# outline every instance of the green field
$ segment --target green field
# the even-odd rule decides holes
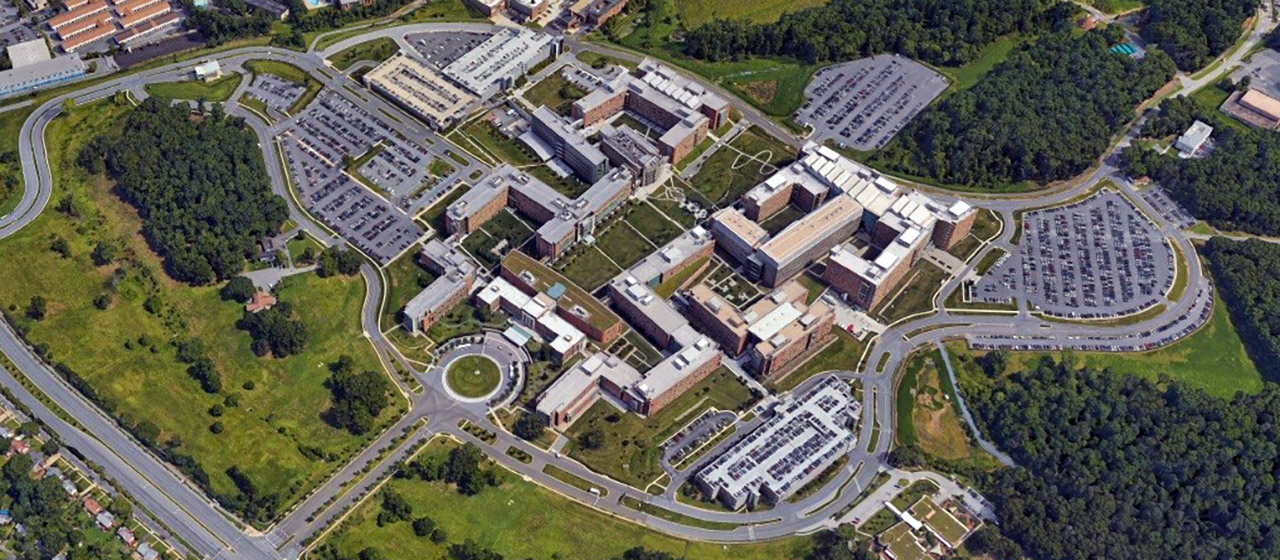
[[[669,553],[676,557],[703,560],[785,560],[802,558],[809,550],[809,538],[798,537],[740,545],[726,545],[678,540],[581,505],[505,471],[501,471],[503,483],[500,488],[487,490],[475,496],[463,496],[445,483],[392,478],[385,487],[402,495],[413,507],[413,517],[427,516],[436,521],[454,544],[468,538],[508,559],[531,558],[544,559],[604,560],[620,557],[624,551],[637,546]],[[379,499],[371,499],[356,509],[351,518],[323,542],[336,547],[344,556],[353,558],[365,548],[376,548],[387,560],[415,560],[448,557],[448,544],[434,544],[428,539],[415,536],[409,522],[400,522],[379,527],[376,520],[380,507]]]
[[[784,13],[825,4],[827,0],[759,0],[752,2],[744,2],[736,0],[683,0],[677,3],[677,10],[683,23],[691,29],[717,19],[747,19],[756,23],[766,23],[775,21]]]
[[[933,297],[948,276],[943,270],[930,262],[922,260],[915,265],[907,275],[908,280],[898,292],[884,299],[874,313],[889,324],[918,313],[928,311],[933,308]]]
[[[397,316],[404,306],[426,286],[435,280],[435,276],[428,271],[418,263],[418,251],[416,247],[387,266],[384,270],[386,297],[380,324],[383,330],[393,328],[398,323]]]
[[[597,246],[593,245],[567,257],[568,263],[557,269],[574,283],[589,291],[593,291],[621,272],[621,269],[614,265]]]
[[[600,236],[596,245],[602,252],[608,256],[619,266],[625,269],[630,267],[641,260],[650,253],[657,249],[649,243],[623,220],[619,220]]]
[[[22,175],[17,149],[19,134],[23,123],[35,109],[38,105],[33,105],[0,113],[0,154],[11,154],[4,157],[4,161],[0,161],[0,216],[6,215],[14,209],[21,200],[23,190]]]
[[[787,164],[794,160],[795,150],[759,129],[751,128],[741,133],[726,146],[722,146],[705,160],[698,172],[690,180],[691,185],[713,203],[720,205],[730,204],[747,191],[768,177],[776,168]]]
[[[488,357],[482,356],[465,356],[454,361],[449,367],[446,373],[446,382],[451,389],[463,397],[468,398],[478,398],[488,395],[497,389],[502,379],[498,364]]]
[[[1262,375],[1247,354],[1244,346],[1230,319],[1230,314],[1225,305],[1215,294],[1215,308],[1209,321],[1196,333],[1170,346],[1144,353],[1070,352],[1077,365],[1098,368],[1110,368],[1113,372],[1133,374],[1152,380],[1163,374],[1214,395],[1227,398],[1239,391],[1255,393],[1263,389]],[[1030,352],[1011,353],[1009,371],[1015,371],[1021,366],[1032,362],[1044,353]],[[962,343],[952,343],[948,345],[953,355],[966,353],[976,355],[982,354],[965,350]]]
[[[659,445],[687,423],[695,419],[705,410],[714,407],[720,410],[732,411],[742,409],[755,401],[749,388],[727,369],[721,368],[708,376],[665,407],[646,418],[627,413],[622,413],[604,401],[597,402],[575,422],[567,434],[575,440],[568,454],[593,470],[641,489],[662,474]],[[587,449],[576,443],[577,438],[588,431],[597,429],[604,434],[604,443],[598,449]]]
[[[524,92],[523,96],[535,107],[544,106],[561,115],[570,115],[573,102],[585,96],[586,92],[569,82],[561,71],[550,75]]]
[[[1031,37],[1013,34],[1001,38],[986,46],[973,61],[959,67],[950,67],[934,68],[950,79],[952,83],[952,87],[949,92],[959,91],[969,89],[975,85],[998,64],[1006,60],[1015,49],[1030,41]]]
[[[197,81],[193,80],[174,82],[165,82],[146,84],[144,88],[147,94],[164,99],[189,100],[203,100],[209,102],[221,102],[229,99],[242,80],[242,76],[236,73],[232,73],[210,82]]]
[[[663,246],[683,233],[683,228],[650,205],[641,203],[634,206],[626,217],[626,221],[653,244],[659,247]]]
[[[341,71],[345,71],[355,63],[361,61],[369,61],[377,64],[390,58],[398,52],[399,48],[394,39],[384,37],[355,45],[339,52],[329,59],[335,68]]]
[[[50,124],[47,134],[55,200],[71,195],[83,218],[72,218],[50,208],[28,227],[0,243],[0,301],[7,307],[24,303],[37,293],[49,300],[49,315],[40,322],[22,321],[32,342],[47,345],[54,361],[62,362],[80,374],[104,400],[114,404],[115,414],[125,425],[154,424],[160,441],[180,441],[179,452],[189,455],[209,474],[214,492],[234,494],[237,490],[224,472],[237,465],[260,487],[280,491],[283,507],[322,479],[337,464],[305,457],[302,446],[344,458],[359,449],[365,442],[327,424],[319,416],[328,408],[327,364],[345,353],[355,358],[358,369],[381,370],[371,345],[360,335],[359,314],[365,291],[361,279],[321,278],[308,274],[289,278],[278,289],[281,300],[292,303],[310,338],[303,352],[285,359],[256,358],[250,350],[250,335],[234,327],[244,311],[240,305],[219,299],[217,286],[193,287],[171,281],[139,232],[143,223],[132,208],[110,193],[107,179],[86,175],[75,162],[81,144],[118,125],[129,108],[107,100],[79,108]],[[224,394],[214,396],[203,392],[178,361],[171,341],[179,337],[201,339],[223,379]],[[116,241],[123,247],[121,264],[96,268],[90,258],[91,249],[100,240]],[[226,429],[216,436],[207,428],[215,420],[203,412],[233,394],[240,402],[218,418]],[[49,250],[49,240],[59,235],[71,246],[72,258],[63,258]],[[154,314],[143,309],[147,299],[163,303],[164,312]],[[108,308],[102,311],[92,304],[101,293],[110,296]],[[241,390],[251,380],[255,389]]]

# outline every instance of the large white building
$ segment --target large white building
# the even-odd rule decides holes
[[[497,33],[444,68],[444,74],[477,96],[487,98],[499,91],[511,88],[517,80],[540,62],[559,54],[561,40],[550,35],[523,28],[505,28]]]
[[[853,446],[857,436],[850,428],[861,406],[853,399],[845,382],[836,377],[826,377],[806,393],[780,406],[772,417],[696,474],[695,481],[703,492],[734,509],[764,501],[770,503],[785,499],[817,477]]]

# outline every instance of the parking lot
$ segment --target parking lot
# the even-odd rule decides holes
[[[1191,227],[1196,223],[1196,219],[1192,217],[1173,200],[1163,188],[1156,184],[1142,191],[1142,197],[1149,204],[1167,221],[1174,224],[1179,228],[1183,229]]]
[[[820,143],[830,138],[844,147],[865,151],[879,149],[895,136],[905,125],[949,86],[943,76],[921,64],[896,54],[885,54],[824,68],[817,72],[805,90],[806,102],[796,114],[797,121],[814,129],[813,140]]]
[[[306,90],[305,87],[266,72],[255,74],[253,83],[246,89],[245,94],[261,101],[268,107],[281,113],[287,114],[289,108],[302,97]]]
[[[382,264],[388,263],[421,238],[423,232],[411,218],[387,199],[376,194],[344,171],[344,159],[358,156],[380,143],[385,146],[380,153],[359,169],[361,173],[399,172],[404,167],[419,166],[415,173],[424,174],[428,156],[419,148],[415,152],[382,121],[333,92],[326,91],[317,98],[282,136],[290,172],[308,208],[349,242],[363,250]],[[417,162],[403,158],[417,156]]]
[[[38,38],[39,34],[29,21],[24,21],[21,14],[14,4],[3,2],[0,6],[0,48]]]
[[[431,32],[427,33],[410,34],[405,37],[423,59],[439,69],[442,69],[459,58],[464,54],[478,46],[491,36],[489,34],[468,32]]]
[[[1246,75],[1251,77],[1250,87],[1258,90],[1271,97],[1280,98],[1280,52],[1268,49],[1256,53],[1243,63],[1240,68],[1231,74],[1231,79],[1237,83]]]
[[[1024,232],[1018,252],[990,271],[976,284],[974,296],[978,301],[1005,302],[1021,295],[1046,314],[1074,318],[1104,318],[1128,315],[1150,307],[1159,302],[1173,281],[1175,267],[1171,250],[1151,224],[1124,196],[1112,191],[1104,191],[1083,201],[1070,205],[1025,213],[1023,217]]]

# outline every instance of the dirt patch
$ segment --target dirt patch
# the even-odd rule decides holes
[[[766,81],[756,81],[742,82],[735,85],[739,89],[753,101],[761,105],[766,105],[772,102],[777,93],[778,83],[775,79]]]

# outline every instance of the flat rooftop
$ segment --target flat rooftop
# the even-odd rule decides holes
[[[850,196],[837,196],[799,221],[789,226],[762,246],[760,251],[777,262],[783,262],[795,254],[802,252],[817,243],[834,230],[861,218],[863,208]]]
[[[505,28],[497,33],[444,68],[444,73],[475,94],[484,94],[496,81],[524,73],[531,64],[554,39],[550,36],[521,27],[522,28]]]
[[[621,322],[620,318],[599,301],[563,276],[530,257],[517,250],[509,253],[501,265],[522,278],[527,274],[534,279],[533,286],[540,292],[544,293],[557,283],[566,287],[566,291],[557,301],[559,307],[582,318],[597,328],[605,330]]]
[[[682,234],[632,267],[627,273],[644,283],[648,283],[666,274],[676,266],[682,264],[689,256],[697,253],[714,244],[714,239],[709,232],[701,226],[696,226]]]
[[[461,115],[478,98],[454,85],[427,65],[403,53],[398,53],[367,73],[364,79],[370,85],[379,88],[399,102],[410,107],[417,113],[441,123],[447,123]]]

